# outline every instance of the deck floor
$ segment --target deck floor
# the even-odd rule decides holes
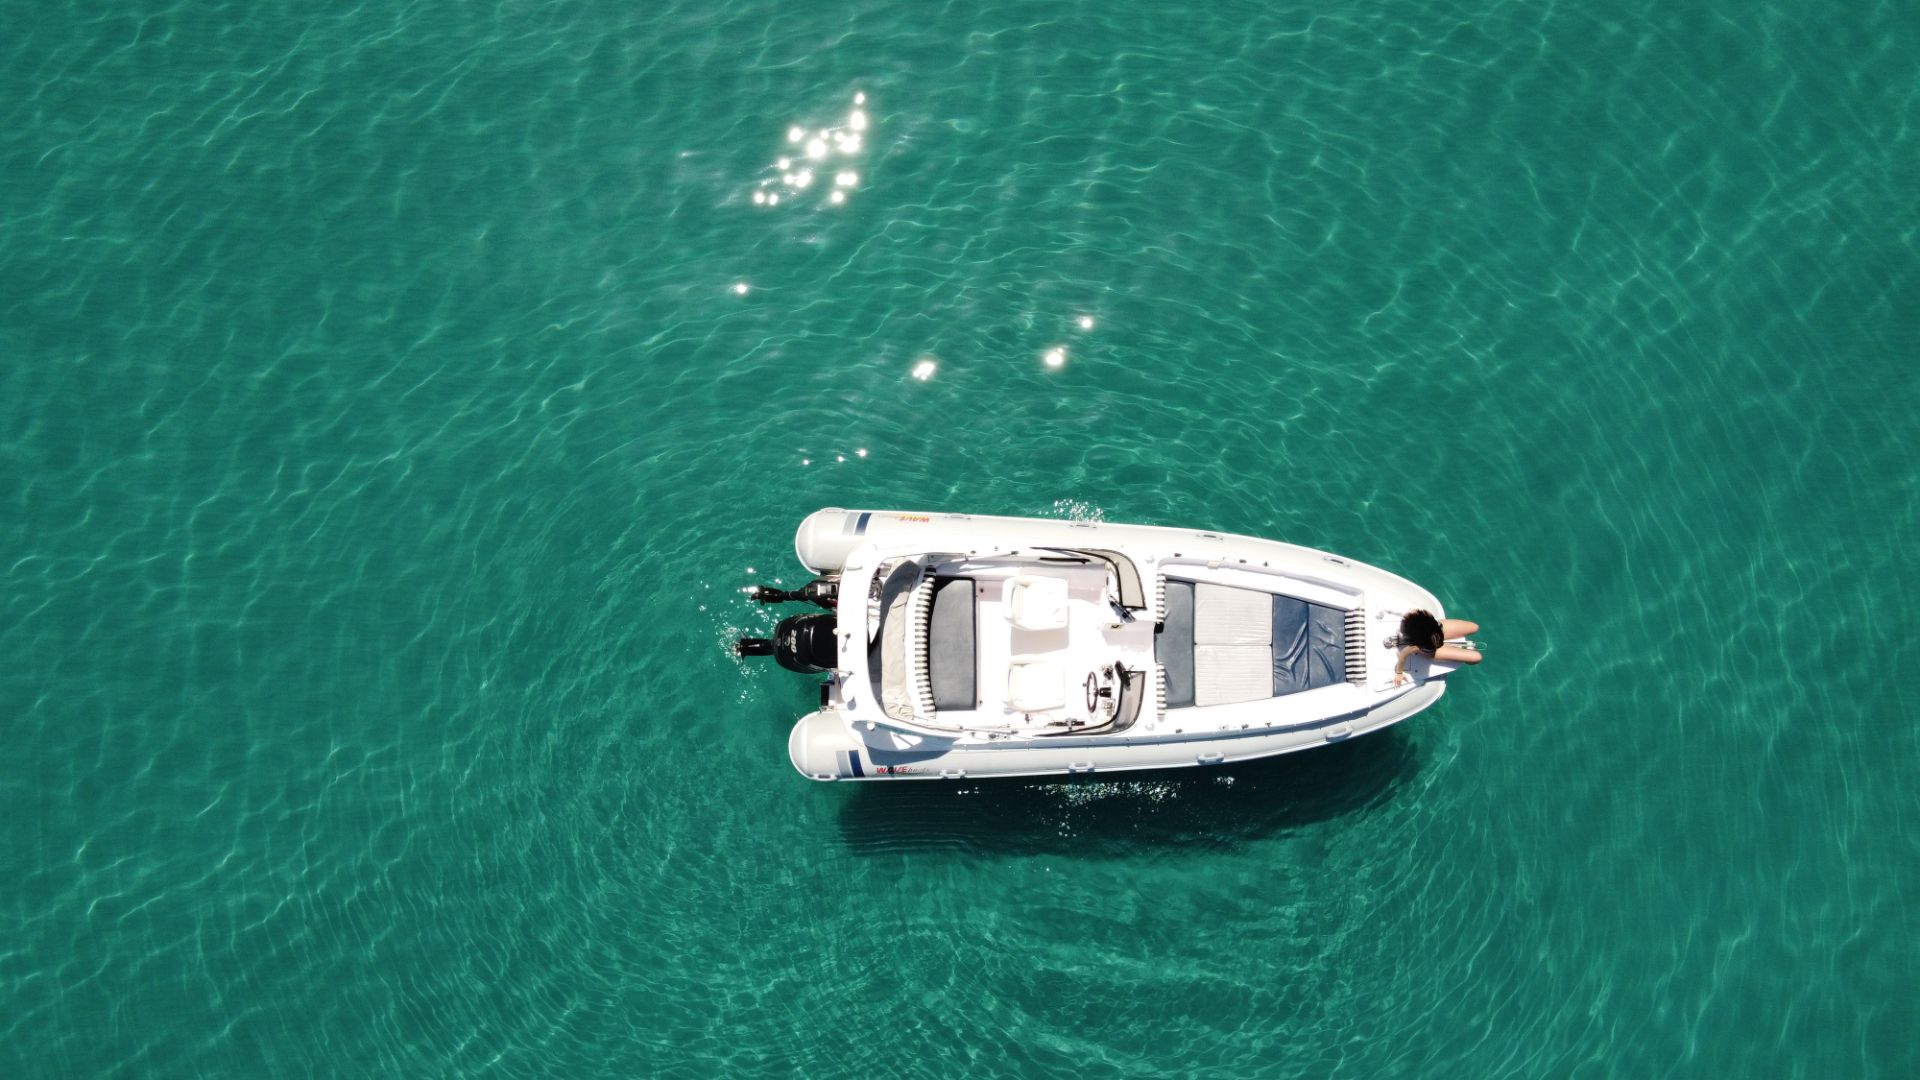
[[[1064,707],[1030,714],[1034,722],[1093,721],[1086,707],[1084,687],[1088,675],[1120,661],[1130,668],[1152,670],[1152,626],[1143,613],[1132,622],[1113,627],[1120,617],[1107,600],[1108,572],[1102,567],[1050,564],[1043,568],[1026,567],[976,572],[978,611],[979,710],[967,722],[980,726],[1028,726],[1022,714],[1012,711],[1007,701],[1010,666],[1015,658],[1049,660],[1062,670]],[[1063,577],[1068,583],[1068,626],[1058,630],[1036,631],[1016,628],[1007,618],[1003,597],[1005,581],[1017,573]],[[942,717],[959,721],[965,714],[947,713]]]

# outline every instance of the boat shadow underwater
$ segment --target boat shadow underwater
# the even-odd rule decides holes
[[[956,784],[936,781],[851,785],[837,816],[843,840],[855,854],[938,851],[1022,855],[1057,853],[1096,858],[1136,856],[1143,850],[1219,850],[1373,810],[1391,801],[1421,770],[1416,741],[1391,731],[1310,752],[1205,769],[1158,770],[1044,781],[1012,779]]]

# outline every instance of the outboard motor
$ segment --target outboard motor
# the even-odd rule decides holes
[[[811,602],[830,611],[837,605],[838,579],[824,576],[814,579],[798,590],[784,590],[770,586],[759,585],[750,587],[747,593],[760,604],[769,604],[785,602]]]
[[[742,637],[735,644],[736,655],[744,657],[772,655],[781,667],[803,674],[818,674],[834,669],[837,660],[835,635],[837,619],[833,613],[807,613],[784,618],[776,627],[773,638]]]

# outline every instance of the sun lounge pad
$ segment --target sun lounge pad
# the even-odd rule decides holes
[[[1272,695],[1279,696],[1331,685],[1345,680],[1344,629],[1344,612],[1340,609],[1283,596],[1274,596],[1272,604]]]
[[[1269,645],[1272,640],[1271,594],[1245,589],[1199,582],[1194,588],[1195,645]]]
[[[1309,687],[1317,688],[1346,681],[1345,652],[1345,612],[1341,609],[1319,604],[1309,604]]]
[[[1224,704],[1264,699],[1333,685],[1345,681],[1345,612],[1339,608],[1244,588],[1170,580],[1166,584],[1166,617],[1156,633],[1156,659],[1166,670],[1167,708]]]
[[[1193,706],[1194,700],[1194,585],[1189,582],[1171,580],[1166,583],[1164,622],[1156,629],[1155,647],[1156,661],[1164,668],[1166,689],[1166,706],[1172,708]]]
[[[976,632],[977,612],[974,581],[963,578],[936,578],[928,638],[928,663],[930,682],[936,710],[971,710],[978,707],[977,683],[978,657]]]
[[[1194,653],[1195,675],[1195,706],[1228,704],[1271,698],[1271,649],[1264,645],[1219,645],[1197,644]]]
[[[1195,704],[1201,706],[1260,700],[1272,696],[1273,595],[1253,590],[1199,582],[1194,588]]]
[[[1274,596],[1271,610],[1273,643],[1271,681],[1271,694],[1279,696],[1309,689],[1308,668],[1310,605],[1305,601],[1283,596]]]

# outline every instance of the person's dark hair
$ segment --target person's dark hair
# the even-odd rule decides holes
[[[1435,651],[1444,644],[1442,625],[1432,614],[1424,610],[1416,610],[1406,614],[1399,625],[1402,641],[1428,651]]]

